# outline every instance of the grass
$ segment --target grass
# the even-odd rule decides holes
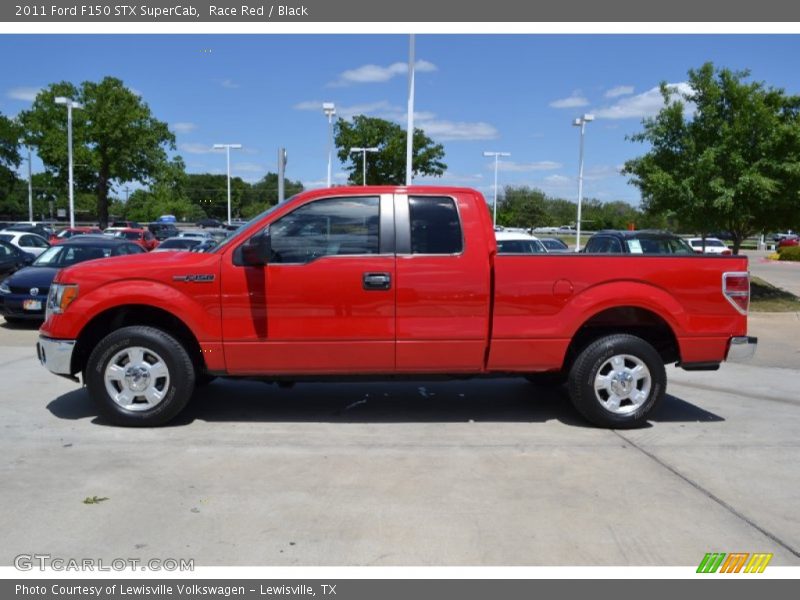
[[[800,312],[800,298],[782,289],[776,287],[757,277],[751,277],[751,295],[750,310],[754,312]]]

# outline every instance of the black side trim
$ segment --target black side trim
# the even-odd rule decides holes
[[[694,363],[680,363],[676,365],[686,371],[717,371],[720,367],[720,362],[696,362]]]

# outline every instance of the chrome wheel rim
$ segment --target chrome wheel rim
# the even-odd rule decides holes
[[[132,346],[115,354],[106,366],[104,376],[106,391],[116,404],[126,410],[138,412],[152,409],[163,401],[169,388],[170,378],[168,367],[162,358],[151,349],[137,346]]]
[[[622,354],[613,356],[604,362],[598,370],[594,382],[595,396],[602,406],[611,413],[622,415],[626,415],[636,412],[646,401],[650,394],[652,383],[652,376],[646,364],[639,358],[632,355]]]

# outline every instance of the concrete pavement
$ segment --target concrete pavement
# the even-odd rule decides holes
[[[696,565],[707,551],[774,552],[773,565],[800,565],[800,523],[795,516],[800,498],[798,369],[726,364],[718,373],[687,373],[669,367],[670,395],[647,428],[619,433],[587,427],[567,401],[563,390],[539,388],[519,379],[434,383],[302,384],[286,390],[253,382],[217,381],[201,391],[175,426],[143,430],[112,428],[99,420],[85,392],[71,382],[48,374],[37,363],[32,348],[35,331],[0,329],[0,376],[5,381],[0,442],[0,528],[5,534],[0,564],[10,564],[17,553],[41,552],[63,557],[194,558],[199,565]],[[109,497],[99,504],[83,504],[84,497]]]

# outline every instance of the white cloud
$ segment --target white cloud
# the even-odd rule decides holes
[[[426,134],[435,139],[445,141],[490,140],[498,137],[498,131],[493,125],[483,122],[457,122],[442,120],[431,119],[429,120],[417,120],[414,125],[424,130]]]
[[[524,172],[543,171],[560,169],[564,166],[560,163],[552,161],[542,161],[527,163],[519,163],[512,161],[501,160],[498,164],[498,170],[512,172]],[[494,162],[492,162],[487,168],[494,169]]]
[[[614,98],[618,97],[632,94],[634,91],[634,86],[621,85],[610,89],[605,92],[604,97],[609,98]]]
[[[31,87],[18,87],[10,89],[6,94],[7,97],[13,99],[22,101],[33,102],[38,94],[41,90],[41,88]]]
[[[406,75],[408,71],[408,62],[396,62],[390,65],[384,66],[370,64],[364,65],[354,69],[344,71],[339,75],[338,79],[330,84],[332,86],[340,86],[363,83],[378,83],[385,82],[397,76]],[[422,60],[415,62],[415,72],[432,72],[437,70],[436,65],[427,61]]]
[[[601,108],[594,111],[595,116],[599,118],[612,119],[644,118],[656,115],[664,106],[660,89],[657,85],[643,93],[625,98],[610,106]],[[676,90],[682,94],[691,93],[691,87],[685,82],[667,84],[669,88]]]
[[[233,172],[250,173],[261,173],[266,174],[267,170],[263,165],[255,163],[249,162],[234,162],[232,159],[231,169]]]
[[[233,79],[224,79],[220,81],[220,85],[225,88],[232,89],[236,89],[240,87],[240,85],[232,80]]]
[[[189,122],[178,122],[170,124],[173,130],[178,133],[188,133],[197,129],[197,125],[193,123]]]
[[[557,174],[547,176],[543,180],[552,186],[564,187],[573,183],[571,178],[563,175]]]
[[[561,109],[564,108],[574,108],[586,106],[590,103],[587,98],[583,96],[579,90],[576,90],[568,97],[556,100],[550,103],[550,107]]]
[[[454,121],[438,119],[436,114],[428,111],[414,112],[415,120],[415,126],[424,130],[426,134],[435,139],[442,141],[488,140],[498,138],[498,131],[494,126],[485,122]],[[407,120],[406,110],[402,107],[394,105],[387,101],[383,100],[374,102],[345,106],[336,105],[337,116],[346,120],[358,115],[366,115],[396,122],[405,125]],[[321,111],[321,102],[315,101],[303,101],[292,106],[296,110]]]
[[[209,154],[214,152],[211,144],[193,143],[184,143],[179,145],[179,150],[189,154]]]
[[[594,181],[606,179],[613,177],[619,176],[623,165],[618,165],[614,166],[610,165],[598,165],[588,168],[584,174],[584,179]]]

